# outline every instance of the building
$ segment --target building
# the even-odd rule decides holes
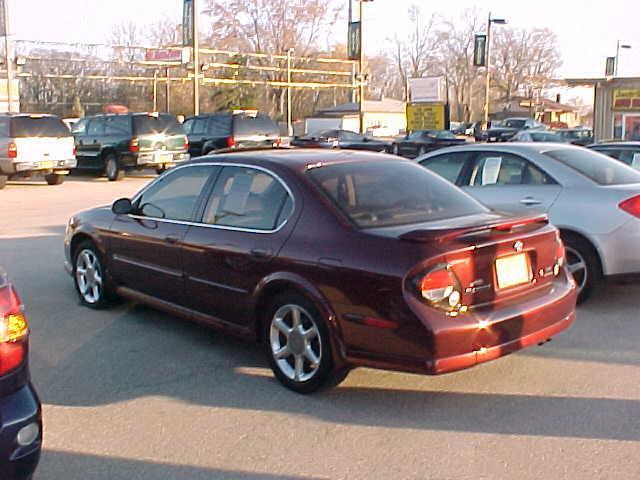
[[[594,88],[594,113],[593,118],[594,136],[597,141],[612,139],[640,140],[640,77],[633,78],[610,78],[578,79],[565,79],[566,84],[571,87],[588,86]]]
[[[377,129],[384,130],[387,135],[395,135],[406,130],[406,104],[402,101],[384,98],[378,101],[368,100],[364,102],[364,124],[366,130]],[[320,109],[305,120],[305,133],[314,133],[321,130],[337,128],[346,130],[359,131],[359,118],[358,103],[346,103],[337,106]]]
[[[491,119],[501,120],[511,117],[529,117],[551,126],[565,126],[571,128],[581,125],[583,123],[579,111],[579,107],[564,104],[560,103],[560,99],[556,97],[556,101],[544,98],[538,99],[533,99],[517,96],[508,100],[504,99],[497,102],[495,109],[491,114]]]

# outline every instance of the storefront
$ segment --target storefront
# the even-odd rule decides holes
[[[640,141],[640,78],[603,78],[601,79],[570,79],[566,80],[568,86],[592,86],[594,90],[594,136],[597,141],[613,139]]]

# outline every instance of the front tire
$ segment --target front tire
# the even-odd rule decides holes
[[[59,185],[63,184],[65,179],[65,175],[55,174],[48,174],[50,175],[45,175],[45,179],[48,185]]]
[[[73,273],[74,283],[82,304],[93,309],[102,309],[109,306],[113,297],[111,293],[111,289],[101,255],[96,246],[90,241],[83,241],[76,249],[74,253]]]
[[[109,154],[105,159],[105,173],[109,181],[118,181],[124,179],[124,171],[121,167],[116,156],[113,154]]]
[[[400,156],[399,144],[393,144],[391,149],[393,154],[397,156]]]
[[[287,388],[298,393],[305,394],[312,393],[320,389],[335,386],[346,377],[348,370],[335,371],[333,363],[329,330],[322,316],[311,302],[299,294],[291,293],[276,297],[267,311],[267,318],[265,322],[265,349],[269,363],[277,379]]]
[[[578,287],[578,305],[589,299],[597,289],[602,279],[602,271],[597,253],[593,247],[589,242],[578,236],[564,232],[561,236],[565,245],[567,266],[573,277]]]

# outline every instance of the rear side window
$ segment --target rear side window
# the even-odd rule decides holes
[[[446,153],[422,162],[422,165],[433,171],[449,181],[455,184],[469,156],[467,153]]]
[[[11,118],[11,125],[10,129],[11,137],[16,138],[39,137],[67,137],[71,136],[71,132],[59,118],[55,117],[51,117],[21,116]]]
[[[640,172],[635,170],[624,164],[608,156],[586,149],[577,148],[573,149],[568,149],[546,151],[544,154],[558,161],[571,168],[600,185],[618,185],[640,183]]]
[[[213,136],[219,137],[223,137],[230,136],[232,132],[232,119],[231,115],[215,115],[208,118],[208,133]]]
[[[164,114],[162,115],[135,115],[133,118],[133,127],[135,135],[160,134],[176,135],[185,134],[184,130],[181,124],[178,123],[175,117],[171,115]]]
[[[279,128],[275,122],[265,115],[258,115],[254,117],[249,115],[234,115],[234,131],[235,135],[254,135],[279,136]]]
[[[204,214],[203,222],[207,224],[266,231],[274,230],[285,222],[292,210],[293,203],[287,191],[277,179],[263,171],[242,167],[225,167],[217,182]]]
[[[10,135],[10,122],[8,117],[0,117],[0,136],[5,137],[9,137]]]
[[[481,213],[488,210],[481,204],[447,181],[417,164],[409,162],[392,162],[368,161],[337,164],[311,169],[307,173],[310,177],[332,201],[336,207],[361,229],[402,225],[407,225]]]

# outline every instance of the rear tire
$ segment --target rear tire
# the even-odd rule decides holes
[[[48,185],[60,185],[64,183],[65,179],[65,175],[55,174],[48,174],[50,175],[45,175],[45,179]]]
[[[309,394],[319,390],[335,386],[345,379],[349,371],[348,369],[336,370],[333,363],[330,334],[329,330],[322,316],[313,304],[304,297],[296,293],[284,293],[274,298],[267,310],[267,316],[265,320],[265,351],[271,368],[279,382],[292,391],[303,394]]]
[[[105,173],[109,181],[118,181],[123,179],[125,174],[124,170],[121,167],[116,156],[113,154],[108,154],[105,159]]]
[[[593,246],[586,240],[576,235],[562,232],[561,236],[565,245],[567,265],[578,287],[578,305],[588,300],[598,288],[602,280],[602,270],[599,258],[597,253]]]
[[[4,188],[5,188],[6,185],[8,181],[8,176],[2,175],[0,175],[0,190]]]
[[[401,155],[400,154],[399,148],[398,144],[393,144],[391,149],[391,153],[397,156]]]

